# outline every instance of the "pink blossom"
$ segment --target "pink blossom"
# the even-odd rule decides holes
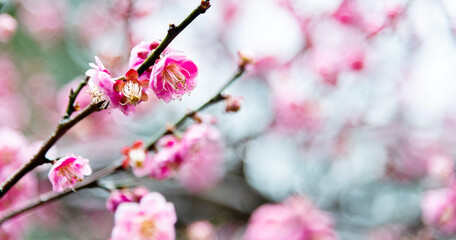
[[[0,130],[0,181],[4,181],[8,176],[28,160],[31,155],[27,149],[28,145],[28,142],[24,136],[18,132],[8,128],[2,127]]]
[[[11,37],[15,34],[17,26],[17,21],[12,17],[8,14],[0,14],[0,42],[7,43]]]
[[[92,170],[89,164],[89,160],[79,157],[72,155],[68,155],[54,162],[48,176],[51,183],[55,192],[62,192],[68,189],[72,189],[76,183],[83,181],[84,175],[87,176],[91,174]]]
[[[285,239],[289,240],[336,239],[333,229],[332,220],[328,215],[321,211],[309,200],[303,197],[296,196],[288,199],[283,203],[273,204],[265,204],[256,209],[250,218],[246,231],[244,235],[244,240],[254,240]]]
[[[129,64],[129,68],[133,69],[137,69],[158,46],[161,43],[157,41],[152,41],[154,42],[141,42],[132,49],[130,55]],[[144,73],[140,75],[138,79],[141,80],[150,80],[150,75],[153,67],[149,67]]]
[[[139,203],[122,203],[118,208],[115,214],[115,225],[112,231],[111,240],[153,239],[162,240],[168,240],[175,239],[175,232],[174,225],[177,220],[174,205],[166,200],[160,193],[152,192],[144,196]]]
[[[314,133],[319,131],[323,125],[323,115],[319,103],[315,101],[296,99],[292,97],[288,96],[277,96],[275,102],[274,100],[275,106],[274,105],[275,113],[275,127],[281,130],[289,130],[293,131],[300,130],[304,130],[310,133]]]
[[[338,9],[334,12],[333,17],[341,23],[344,24],[352,26],[363,26],[364,22],[363,16],[362,16],[357,8],[357,7],[354,0],[343,0]]]
[[[192,223],[188,226],[186,230],[187,236],[189,240],[213,240],[217,239],[215,229],[213,225],[208,221],[200,220],[202,221],[197,221]]]
[[[113,190],[109,196],[106,202],[106,207],[109,211],[114,213],[119,205],[122,203],[127,202],[140,202],[140,201],[149,191],[147,188],[143,187],[137,187],[133,189],[125,189]]]
[[[143,146],[143,141],[137,141],[130,147],[125,147],[122,149],[122,153],[125,157],[123,163],[123,167],[126,168],[129,166],[133,168],[133,173],[138,177],[143,177],[149,175],[152,170],[153,164],[152,165],[153,157],[149,154],[148,154],[146,150]]]
[[[221,136],[219,130],[210,124],[202,123],[198,124],[195,124],[189,127],[182,138],[180,154],[183,162],[178,173],[178,179],[181,183],[188,191],[198,193],[207,190],[216,184],[223,177],[223,150]]]
[[[150,174],[151,177],[159,180],[163,180],[168,178],[173,175],[175,170],[179,168],[180,164],[182,163],[182,159],[180,155],[181,145],[178,139],[171,135],[166,135],[160,139],[157,143],[158,152],[153,159],[153,165],[152,170]]]
[[[130,69],[125,76],[125,80],[121,79],[117,80],[113,87],[116,92],[121,96],[120,105],[133,107],[143,101],[148,101],[148,96],[146,92],[148,88],[149,82],[148,80],[138,80],[138,73],[135,69]]]
[[[454,171],[455,164],[453,159],[450,157],[446,155],[440,154],[435,154],[430,157],[427,161],[426,168],[428,176],[433,179],[436,180],[441,183],[450,183],[455,180]]]
[[[196,87],[197,83],[198,68],[194,62],[185,54],[181,52],[173,50],[166,50],[164,55],[154,66],[151,73],[151,78],[150,87],[160,100],[161,99],[167,103],[175,99],[181,99],[184,94],[190,92]]]
[[[425,192],[422,198],[421,206],[422,210],[422,219],[424,223],[437,229],[446,234],[452,234],[456,233],[456,208],[454,204],[456,200],[456,193],[454,188],[443,188],[445,189],[431,190]]]
[[[115,82],[111,77],[110,73],[104,66],[97,56],[95,58],[96,64],[90,62],[89,66],[93,68],[88,70],[84,73],[90,78],[88,82],[89,91],[91,95],[92,103],[98,103],[102,101],[109,100],[113,101],[113,105],[120,100],[120,95],[114,91],[113,86]]]

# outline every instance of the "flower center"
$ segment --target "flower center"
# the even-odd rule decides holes
[[[176,64],[169,64],[165,69],[163,73],[163,78],[166,80],[164,81],[169,83],[173,86],[174,90],[186,90],[187,88],[186,76],[181,72],[181,68]]]
[[[131,103],[129,104],[135,105],[140,102],[141,97],[142,93],[142,88],[139,84],[139,83],[131,81],[127,81],[122,90],[123,95],[127,98],[127,102],[125,103]]]
[[[91,96],[91,102],[95,104],[100,102],[104,100],[105,100],[104,97],[103,93],[96,85],[89,81],[89,87],[88,91]]]
[[[151,238],[156,234],[156,228],[155,223],[154,221],[150,219],[147,219],[143,221],[141,225],[140,232],[142,237]]]
[[[63,166],[65,167],[60,167],[58,172],[60,176],[62,176],[66,178],[69,183],[73,184],[77,182],[81,182],[82,180],[78,175],[73,172],[71,167],[69,166]]]
[[[130,163],[133,167],[137,167],[139,168],[143,167],[144,162],[146,157],[145,151],[143,149],[137,148],[135,149],[131,149],[128,154],[128,155],[130,159]]]

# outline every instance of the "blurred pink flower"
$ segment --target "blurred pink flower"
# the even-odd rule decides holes
[[[451,183],[455,180],[454,169],[455,165],[454,160],[450,157],[446,155],[440,154],[435,154],[428,158],[427,161],[426,168],[428,176],[433,179],[439,181],[437,182],[449,184]]]
[[[0,42],[1,42],[5,43],[9,41],[11,37],[15,34],[17,26],[17,21],[12,17],[8,14],[0,14]]]
[[[309,200],[303,197],[295,196],[287,199],[284,203],[272,204],[265,204],[256,209],[250,218],[246,231],[244,235],[244,240],[304,240],[322,239],[329,240],[336,239],[334,233],[332,219],[325,213],[321,211]]]
[[[243,99],[243,97],[239,97],[228,96],[225,101],[226,105],[225,106],[225,112],[229,113],[230,112],[238,112],[240,109],[242,105]]]
[[[422,197],[421,207],[422,211],[422,219],[424,223],[439,230],[445,234],[452,234],[456,233],[456,208],[454,204],[456,201],[456,193],[454,188],[443,188],[445,189],[432,190],[426,191]]]
[[[363,26],[364,22],[363,16],[361,14],[357,8],[356,3],[355,5],[355,0],[343,0],[338,9],[333,13],[333,17],[341,23],[344,24],[352,26],[361,27]]]
[[[123,167],[126,168],[129,166],[133,168],[133,173],[138,177],[143,177],[148,175],[151,173],[153,165],[152,160],[153,162],[153,157],[147,152],[143,145],[142,141],[138,140],[130,147],[125,147],[122,149],[122,153],[125,157],[123,161]]]
[[[289,96],[277,96],[274,102],[275,118],[274,122],[274,126],[280,130],[293,131],[300,130],[304,130],[310,133],[316,133],[322,128],[323,124],[323,115],[319,103],[314,101],[306,100],[294,99]]]
[[[106,207],[110,212],[114,213],[120,204],[126,202],[140,202],[140,201],[149,191],[147,188],[143,187],[137,187],[133,189],[125,189],[113,190],[109,196],[106,202]]]
[[[186,230],[186,234],[189,240],[213,240],[217,239],[216,236],[215,228],[214,227],[209,221],[201,220],[202,221],[197,221],[192,223],[188,226]]]
[[[151,73],[151,79],[150,86],[159,99],[161,99],[166,103],[176,99],[181,99],[184,94],[190,92],[196,87],[197,83],[198,68],[194,62],[185,54],[181,52],[169,49],[164,51],[164,55],[154,66]]]
[[[153,192],[144,196],[139,203],[122,203],[118,208],[115,214],[115,225],[112,231],[111,240],[153,239],[162,240],[170,240],[175,239],[175,232],[174,225],[177,220],[177,218],[173,204],[165,201],[167,200],[159,193]]]
[[[72,189],[75,184],[83,180],[84,176],[88,176],[93,172],[89,164],[89,160],[79,157],[72,155],[68,155],[54,162],[48,176],[51,183],[55,192],[62,192],[68,189]]]
[[[159,180],[163,180],[168,178],[173,175],[175,170],[179,168],[180,164],[182,163],[182,159],[180,155],[181,145],[176,137],[170,135],[166,135],[160,139],[157,143],[158,152],[156,154],[153,159],[153,165],[152,170],[150,174],[151,177]]]
[[[223,151],[221,135],[219,130],[215,127],[209,124],[203,123],[191,125],[182,137],[180,153],[182,160],[182,164],[177,174],[178,179],[181,183],[188,191],[198,193],[207,190],[216,184],[223,177]]]
[[[34,152],[34,148],[28,144],[28,142],[22,134],[8,128],[0,128],[0,181],[2,182],[10,177],[11,173],[18,169],[23,164],[27,162]],[[0,216],[14,208],[19,204],[29,199],[37,193],[36,180],[33,175],[26,175],[12,188],[9,191],[0,201]],[[21,239],[26,227],[26,219],[21,217],[16,217],[7,222],[3,223],[0,227],[0,239],[11,240]]]
[[[47,0],[20,0],[21,6],[19,9],[19,19],[25,26],[31,35],[33,37],[37,40],[44,42],[54,41],[62,37],[65,24],[65,16],[66,6],[65,1],[56,1],[58,2]]]

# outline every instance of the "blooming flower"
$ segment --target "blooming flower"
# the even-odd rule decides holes
[[[206,123],[201,123],[199,124],[195,124],[189,127],[182,138],[181,143],[181,148],[179,153],[182,159],[182,163],[177,176],[182,185],[189,191],[194,192],[201,192],[206,190],[213,186],[223,175],[223,149],[221,139],[221,135],[218,129],[211,125]]]
[[[303,197],[295,196],[287,199],[284,203],[272,204],[266,204],[256,209],[250,218],[243,240],[258,240],[279,239],[296,240],[329,239],[336,239],[333,232],[332,223],[331,218],[314,206],[311,201]]]
[[[160,139],[157,143],[158,152],[153,158],[150,176],[155,179],[162,180],[166,179],[170,177],[174,174],[174,170],[178,169],[182,163],[182,159],[180,155],[180,151],[181,147],[179,140],[175,137],[171,135],[166,135]]]
[[[150,86],[159,99],[161,99],[167,103],[175,99],[179,99],[186,93],[190,92],[196,87],[197,81],[198,69],[196,65],[188,56],[181,52],[169,49],[164,51],[164,55],[154,66],[151,73],[151,79]]]
[[[108,198],[106,202],[106,206],[108,210],[114,213],[120,204],[126,202],[139,202],[149,191],[147,188],[143,187],[137,187],[133,189],[124,189],[116,190],[112,191]]]
[[[117,80],[113,87],[115,91],[121,95],[120,104],[125,105],[135,106],[142,101],[147,101],[148,97],[145,91],[148,89],[149,81],[147,80],[138,80],[138,73],[135,69],[130,69],[126,74],[126,81],[121,79]]]
[[[111,77],[110,73],[104,66],[98,57],[95,57],[96,65],[93,62],[88,65],[92,67],[92,69],[87,70],[85,74],[90,77],[88,82],[89,92],[91,96],[92,103],[98,103],[102,101],[109,100],[113,102],[121,97],[113,90],[114,81]]]
[[[111,240],[129,240],[136,239],[141,240],[145,239],[156,240],[166,240],[175,239],[175,234],[174,225],[177,219],[173,203],[166,202],[166,200],[160,193],[152,192],[144,196],[139,203],[122,203],[118,208],[115,214],[115,225],[112,231]]]
[[[69,188],[73,188],[75,184],[83,180],[84,176],[88,176],[93,172],[89,164],[89,160],[76,156],[72,155],[68,155],[54,162],[48,176],[51,183],[55,192],[62,192]]]
[[[456,200],[456,193],[454,188],[446,188],[444,189],[434,190],[430,190],[424,193],[421,204],[422,212],[422,218],[424,223],[437,229],[446,234],[452,234],[456,233],[456,208],[454,204]]]
[[[144,149],[142,141],[137,141],[130,147],[125,147],[122,151],[123,155],[125,155],[125,158],[123,162],[123,167],[126,168],[129,166],[131,166],[136,177],[142,177],[150,174],[152,165],[151,166],[152,157],[147,153],[146,149]]]

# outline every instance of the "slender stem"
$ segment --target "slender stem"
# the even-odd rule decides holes
[[[84,86],[88,84],[87,83],[90,78],[91,77],[86,76],[79,84],[75,91],[74,92],[72,88],[69,95],[69,100],[65,115],[64,114],[63,119],[67,119],[70,118],[70,117],[74,111],[78,111],[77,110],[74,105],[76,99],[78,95]]]
[[[31,200],[27,202],[21,207],[17,209],[12,211],[6,215],[0,218],[0,225],[9,219],[47,203],[54,201],[74,192],[72,191],[65,191],[67,192],[59,193],[50,192],[42,194]],[[217,103],[224,99],[222,93],[222,92],[240,77],[245,71],[245,67],[239,67],[237,71],[233,77],[216,93],[216,95],[202,105],[196,110],[186,114],[175,123],[173,127],[180,127],[184,123],[186,119],[193,116],[198,112],[203,110],[209,106],[213,104]],[[80,190],[85,188],[94,187],[99,187],[98,180],[105,176],[109,175],[117,171],[123,170],[122,165],[122,161],[116,161],[115,163],[96,172],[85,180],[75,186],[74,190]],[[149,144],[147,149],[150,151],[153,148],[160,138],[169,133],[165,131],[160,135],[150,144]]]
[[[71,128],[80,121],[89,115],[94,112],[99,111],[104,102],[102,102],[95,104],[90,104],[75,116],[71,118],[63,118],[58,125],[51,136],[46,140],[36,154],[31,158],[29,162],[25,164],[10,176],[0,187],[0,198],[2,198],[22,177],[35,168],[43,164],[50,162],[45,156],[49,149]]]
[[[140,76],[143,73],[150,67],[154,64],[157,59],[159,59],[160,55],[179,33],[183,31],[187,26],[201,14],[205,13],[210,6],[210,0],[202,0],[200,5],[181,23],[177,26],[170,24],[168,32],[165,38],[148,58],[138,67],[137,71]]]

